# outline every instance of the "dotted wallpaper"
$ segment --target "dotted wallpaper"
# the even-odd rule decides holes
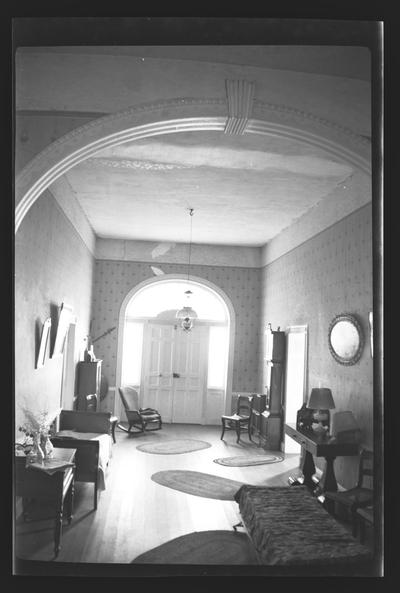
[[[50,193],[46,190],[31,208],[22,222],[15,239],[15,343],[16,347],[15,374],[16,422],[20,422],[19,405],[25,403],[33,412],[59,408],[63,366],[63,356],[50,358],[48,350],[43,368],[35,368],[41,329],[46,318],[51,316],[53,320],[51,336],[51,343],[53,345],[57,326],[58,309],[63,301],[71,306],[77,319],[75,351],[74,356],[77,363],[83,349],[83,338],[88,332],[91,308],[94,259],[72,225]],[[72,407],[72,399],[65,407]]]
[[[199,265],[192,265],[191,270],[193,275],[212,282],[221,288],[231,299],[236,314],[236,325],[233,372],[233,391],[251,391],[256,389],[258,382],[259,337],[261,300],[260,269],[254,269]],[[93,327],[92,332],[94,336],[100,335],[110,327],[117,326],[121,304],[129,291],[142,281],[153,277],[149,263],[103,260],[98,260],[95,265],[92,309]],[[102,368],[110,386],[115,385],[118,335],[116,330],[95,344],[95,354],[104,361]],[[179,264],[163,264],[163,271],[168,274],[185,274],[188,266]]]
[[[320,385],[331,388],[337,410],[352,410],[363,432],[363,444],[372,448],[373,442],[373,361],[371,355],[368,315],[372,308],[372,210],[370,203],[262,269],[262,327],[271,322],[274,330],[279,324],[283,330],[288,326],[308,324],[308,394],[312,387]],[[357,317],[363,329],[365,344],[361,358],[354,366],[339,365],[330,354],[328,344],[328,330],[331,320],[337,315],[345,312],[353,314]],[[351,487],[357,463],[355,458],[338,457],[334,464],[339,481],[344,487]],[[263,339],[260,343],[260,369],[263,368],[262,357]]]

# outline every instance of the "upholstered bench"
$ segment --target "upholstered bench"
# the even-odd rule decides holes
[[[322,507],[320,503],[305,486],[281,487],[267,487],[243,485],[235,495],[245,528],[256,550],[260,564],[269,566],[318,568],[335,575],[348,574],[363,575],[364,571],[368,571],[371,564],[372,555],[369,549],[360,543]]]

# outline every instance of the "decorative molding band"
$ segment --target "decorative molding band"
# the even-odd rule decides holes
[[[281,117],[294,117],[300,120],[307,121],[329,128],[334,131],[348,137],[353,141],[367,146],[371,146],[371,137],[354,133],[353,131],[334,122],[314,115],[314,114],[280,104],[273,104],[254,99],[254,110],[267,111],[273,113],[275,113]]]
[[[163,272],[169,269],[169,264],[177,264],[187,266],[187,252],[189,245],[185,243],[170,244],[170,248],[161,252],[154,258],[153,253],[163,244],[149,241],[114,239],[106,239],[97,237],[95,259],[100,260],[128,261],[152,265],[161,266]],[[201,265],[229,267],[260,268],[262,247],[251,247],[203,244],[192,244],[192,266]]]
[[[192,131],[226,131],[226,99],[204,99],[182,98],[155,104],[149,104],[136,106],[126,111],[99,118],[75,129],[51,144],[29,162],[18,175],[15,182],[15,201],[16,205],[15,226],[16,232],[24,217],[32,205],[45,189],[58,178],[74,166],[105,148],[131,141],[158,135]],[[254,102],[253,112],[257,103],[257,111],[268,111],[268,118],[248,120],[245,133],[267,134],[276,134],[310,143],[334,154],[342,160],[347,158],[364,171],[370,172],[370,145],[369,141],[328,122],[289,108]],[[354,151],[348,148],[349,141],[357,144]]]
[[[253,82],[249,82],[245,80],[225,80],[228,108],[228,117],[224,132],[225,134],[238,135],[242,135],[246,128],[252,109],[255,85]]]
[[[103,116],[93,120],[69,132],[56,140],[50,145],[45,148],[41,153],[34,157],[21,174],[25,172],[28,173],[28,167],[34,167],[36,159],[41,158],[47,154],[52,154],[57,147],[73,139],[93,130],[95,130],[100,126],[107,123],[107,127],[117,126],[118,122],[123,121],[144,113],[151,113],[174,108],[180,108],[195,105],[203,105],[213,106],[217,105],[226,106],[226,99],[218,99],[206,98],[202,99],[188,98],[178,98],[156,103],[149,103],[137,105],[121,112]]]
[[[106,167],[118,169],[131,169],[154,170],[163,171],[179,169],[191,169],[196,167],[193,165],[188,165],[169,163],[158,163],[149,161],[121,159],[114,160],[106,158],[97,158],[95,157],[86,159],[83,164],[94,167]]]
[[[263,135],[273,134],[300,142],[305,142],[326,151],[342,161],[346,161],[369,175],[371,174],[371,160],[362,156],[359,154],[332,140],[288,125],[265,122],[258,120],[249,120],[245,133],[254,134],[265,134]]]

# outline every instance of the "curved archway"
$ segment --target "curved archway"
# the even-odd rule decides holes
[[[226,379],[223,403],[223,412],[229,411],[230,407],[230,402],[229,397],[232,392],[233,370],[234,347],[235,335],[235,313],[233,305],[230,298],[220,287],[209,281],[203,278],[195,276],[191,276],[189,283],[193,285],[208,289],[222,304],[225,309],[228,328],[228,349],[226,375]],[[122,375],[122,366],[124,343],[124,335],[126,315],[127,309],[134,298],[147,289],[157,284],[163,284],[177,281],[181,281],[187,284],[187,275],[183,274],[166,274],[161,277],[148,279],[141,282],[129,291],[121,304],[119,315],[118,324],[117,359],[116,378],[116,390],[121,385]]]
[[[158,104],[141,105],[125,111],[100,118],[76,129],[55,141],[30,161],[17,176],[15,186],[15,233],[31,207],[43,192],[57,179],[71,168],[103,149],[136,140],[159,135],[192,131],[217,131],[224,132],[228,117],[226,99],[204,99],[180,98]],[[258,118],[249,119],[245,134],[276,135],[303,142],[322,149],[334,156],[345,160],[366,173],[370,173],[370,147],[364,139],[339,126],[293,109],[260,103],[255,111]]]

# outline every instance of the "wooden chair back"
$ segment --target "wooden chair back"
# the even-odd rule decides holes
[[[243,395],[239,394],[237,400],[236,414],[243,417],[250,417],[252,410],[253,396]]]
[[[128,386],[124,386],[126,387],[119,388],[119,393],[124,407],[126,411],[139,411],[139,400],[137,391],[133,388]]]
[[[367,487],[372,487],[373,469],[373,452],[369,450],[365,449],[361,449],[360,456],[359,471],[357,487],[359,488],[366,487],[366,482],[370,482]],[[369,476],[370,480],[366,480]]]

